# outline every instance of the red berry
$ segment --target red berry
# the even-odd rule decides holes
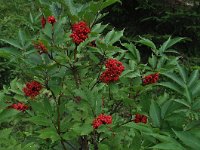
[[[22,103],[15,103],[17,104],[13,104],[7,108],[17,109],[15,110],[23,111],[27,110],[29,107],[26,105]]]
[[[85,22],[81,21],[81,22],[76,23],[72,25],[72,34],[69,36],[73,39],[74,43],[79,44],[84,41],[88,38],[88,34],[90,33],[90,29]]]
[[[112,116],[108,115],[101,114],[96,118],[95,119],[93,122],[93,128],[96,129],[103,124],[112,124]]]
[[[113,59],[108,59],[105,64],[105,65],[107,69],[101,74],[100,79],[102,82],[107,83],[113,82],[119,80],[119,77],[124,70],[125,67],[123,65],[120,61]]]
[[[26,87],[23,88],[23,90],[26,96],[33,98],[38,95],[40,94],[40,90],[42,89],[42,85],[38,82],[36,81],[33,81],[26,83]]]
[[[47,53],[47,49],[43,43],[39,41],[37,44],[34,44],[35,49],[37,49],[39,53],[39,54],[46,53]]]
[[[143,85],[145,85],[155,83],[159,80],[159,73],[154,73],[156,74],[151,74],[147,76],[146,75],[143,79]]]
[[[140,123],[141,122],[145,124],[147,123],[147,116],[139,114],[137,114],[136,113],[135,118],[133,121],[136,123]]]
[[[46,18],[43,16],[41,20],[42,29],[43,28],[44,28],[46,24]]]
[[[55,17],[53,16],[49,16],[48,18],[48,22],[53,25],[56,21]]]

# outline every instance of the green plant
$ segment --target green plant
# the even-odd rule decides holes
[[[200,109],[198,106],[199,100],[198,71],[194,71],[188,79],[185,72],[178,63],[179,57],[176,51],[171,48],[176,44],[184,39],[182,38],[170,38],[166,41],[158,48],[154,42],[146,38],[142,38],[134,43],[126,43],[121,41],[124,31],[117,31],[113,29],[108,32],[104,31],[107,26],[97,22],[103,15],[99,13],[103,8],[120,1],[116,0],[109,0],[79,4],[69,0],[50,3],[47,1],[41,1],[44,13],[40,14],[41,19],[43,16],[43,29],[39,23],[35,30],[39,30],[38,34],[30,36],[29,33],[20,30],[17,39],[13,40],[1,39],[12,47],[1,49],[0,56],[8,58],[19,74],[13,81],[0,92],[1,107],[0,114],[0,119],[1,127],[5,127],[9,129],[0,130],[5,137],[0,136],[3,147],[12,149],[14,145],[22,149],[64,149],[101,149],[165,149],[172,150],[199,149],[199,117],[199,112],[192,112]],[[143,55],[137,47],[139,44],[149,48],[152,53],[147,62],[141,62]],[[7,139],[11,140],[13,144],[12,146],[7,143]],[[178,70],[180,77],[173,73]],[[189,142],[185,139],[189,137]],[[20,129],[21,132],[16,132]],[[52,14],[48,12],[51,10]]]

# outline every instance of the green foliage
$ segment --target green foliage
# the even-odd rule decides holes
[[[8,149],[48,149],[82,149],[86,150],[93,149],[131,149],[155,149],[180,150],[199,149],[199,130],[200,88],[199,71],[195,69],[192,73],[184,67],[180,65],[179,61],[180,55],[172,48],[178,43],[185,39],[183,38],[168,38],[164,43],[159,46],[152,40],[142,37],[138,40],[130,42],[124,42],[124,30],[120,31],[113,29],[109,31],[104,30],[109,26],[98,22],[103,15],[99,12],[106,7],[119,1],[118,0],[92,1],[84,4],[76,3],[70,0],[53,2],[49,1],[40,0],[42,13],[36,14],[30,14],[30,21],[31,31],[25,31],[19,30],[18,35],[14,39],[0,38],[9,47],[1,48],[0,56],[7,59],[16,69],[18,76],[10,82],[10,85],[5,86],[0,93],[0,102],[1,106],[0,115],[0,123],[3,130],[0,130],[1,148]],[[125,69],[118,80],[114,82],[106,84],[101,81],[101,75],[106,69],[104,64],[108,58],[113,58],[119,60],[124,65]],[[70,37],[72,32],[71,25],[80,21],[86,21],[91,30],[87,38],[79,44],[75,44]],[[42,84],[42,89],[40,91],[36,88],[31,88],[31,92],[37,92],[36,96],[30,97],[26,89],[31,86],[26,83],[34,80]],[[112,123],[105,123],[109,120],[104,121],[97,129],[93,124],[95,120],[100,114],[109,115],[112,119]],[[48,21],[43,29],[40,26],[39,21],[42,14],[46,17],[52,15],[56,16],[56,22],[51,25]],[[20,102],[29,106],[28,110],[22,112],[21,108],[16,108],[12,105]],[[147,60],[143,60],[144,54],[139,47],[144,47],[151,51]],[[144,79],[151,77],[156,73],[159,73],[159,78],[145,84]],[[138,114],[143,114],[142,119],[137,121]],[[44,43],[38,47],[38,44]]]

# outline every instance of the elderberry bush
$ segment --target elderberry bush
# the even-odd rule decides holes
[[[36,16],[34,20],[36,25],[35,32],[31,34],[27,31],[19,31],[19,39],[2,40],[11,45],[10,49],[5,49],[0,55],[4,54],[15,67],[19,75],[7,86],[0,92],[0,121],[1,125],[0,136],[0,144],[3,149],[24,149],[34,150],[39,149],[60,150],[75,149],[88,150],[92,149],[97,150],[110,150],[114,149],[119,150],[125,149],[129,150],[154,149],[182,150],[199,149],[199,120],[200,98],[199,73],[197,69],[191,73],[178,62],[180,58],[177,52],[171,48],[177,43],[185,39],[183,38],[170,38],[160,46],[155,45],[153,41],[142,37],[133,43],[121,40],[123,36],[123,31],[117,31],[113,29],[107,32],[104,30],[109,26],[99,22],[104,15],[99,12],[113,3],[119,2],[119,0],[101,0],[97,2],[92,1],[84,5],[75,3],[70,0],[56,2],[45,2],[41,1],[41,13]],[[143,55],[137,47],[142,45],[152,52],[147,61],[142,61]]]

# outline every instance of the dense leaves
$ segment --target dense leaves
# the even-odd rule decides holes
[[[11,47],[2,49],[0,56],[8,59],[20,74],[9,85],[4,87],[0,94],[0,123],[2,128],[0,131],[1,147],[7,149],[29,149],[80,149],[84,150],[95,149],[139,149],[163,149],[174,150],[199,149],[199,130],[200,88],[199,71],[195,69],[192,73],[180,64],[179,55],[173,48],[173,46],[185,38],[175,38],[169,37],[160,47],[152,40],[142,37],[138,40],[129,43],[122,40],[124,36],[124,30],[120,31],[113,29],[106,31],[107,25],[98,22],[102,15],[100,11],[106,7],[120,1],[116,0],[109,0],[80,4],[70,0],[53,2],[41,0],[41,13],[36,17],[31,14],[31,21],[35,18],[38,23],[32,26],[35,32],[31,34],[27,31],[19,30],[18,38],[12,39],[2,39],[0,40]],[[145,60],[141,60],[144,55],[140,50],[140,46],[147,47],[150,51],[150,56]],[[29,23],[33,25],[33,20]]]

